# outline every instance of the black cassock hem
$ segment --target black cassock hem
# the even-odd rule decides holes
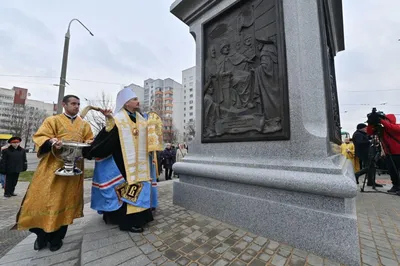
[[[103,212],[103,219],[107,224],[111,224],[118,225],[121,230],[128,230],[134,227],[138,228],[143,227],[148,223],[154,220],[151,209],[147,209],[141,212],[137,213],[130,214],[126,214],[127,208],[127,204],[124,202],[120,209],[112,212]]]

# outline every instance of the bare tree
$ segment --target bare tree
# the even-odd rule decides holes
[[[13,107],[9,109],[9,115],[8,130],[12,135],[21,137],[25,143],[25,149],[30,141],[32,136],[38,129],[48,115],[45,111],[40,109],[25,105],[13,105]]]
[[[28,112],[27,116],[28,118],[24,124],[23,134],[22,136],[25,140],[25,147],[23,148],[26,148],[33,135],[39,128],[42,124],[44,120],[49,116],[46,112],[46,111],[28,107],[27,114]]]
[[[11,134],[15,136],[20,136],[21,138],[24,129],[24,125],[25,123],[29,118],[26,111],[27,107],[24,105],[14,105],[8,109],[9,118],[9,122],[7,123],[8,129]]]
[[[171,132],[171,143],[177,143],[179,134],[178,128],[177,130],[174,126]]]
[[[193,139],[194,138],[196,133],[195,126],[194,122],[189,122],[189,124],[188,122],[186,126],[185,137],[185,142],[189,142],[188,141]]]
[[[105,126],[106,122],[104,115],[99,112],[92,111],[87,114],[86,119],[90,124],[94,133],[96,134],[101,131],[101,129]],[[111,96],[108,95],[103,91],[100,99],[92,100],[87,100],[88,105],[94,106],[103,109],[109,109],[113,110],[114,108],[114,104],[112,100]]]

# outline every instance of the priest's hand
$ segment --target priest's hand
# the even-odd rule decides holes
[[[112,110],[108,109],[101,109],[100,112],[106,117],[107,117],[111,118],[112,116]]]
[[[92,144],[94,140],[92,139],[90,140],[85,141],[86,144]]]
[[[61,149],[62,147],[62,141],[61,141],[56,138],[52,138],[51,140],[50,138],[50,142],[51,142],[53,146],[55,146],[56,149]]]

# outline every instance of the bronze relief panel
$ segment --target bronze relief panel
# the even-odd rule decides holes
[[[234,6],[203,25],[203,81],[202,130],[202,142],[222,142],[276,140],[289,139],[290,134],[285,42],[284,36],[282,0],[248,0]]]

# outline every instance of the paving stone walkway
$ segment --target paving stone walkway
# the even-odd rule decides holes
[[[70,226],[63,248],[55,253],[46,250],[38,252],[33,251],[32,246],[35,239],[33,234],[19,244],[0,260],[0,265],[134,265],[213,265],[220,266],[231,265],[235,266],[244,265],[258,266],[265,265],[341,265],[299,249],[258,236],[236,227],[182,208],[172,204],[172,182],[163,182],[159,184],[160,205],[155,214],[155,221],[150,224],[143,234],[136,234],[121,232],[117,227],[105,225],[101,217],[85,205],[85,218],[79,219],[74,225]],[[360,193],[357,198],[357,210],[359,225],[362,265],[400,265],[400,197],[379,193]]]
[[[6,198],[0,193],[0,258],[2,257],[17,244],[26,238],[31,233],[28,231],[24,231],[10,230],[13,225],[15,224],[16,214],[18,211],[22,200],[29,185],[29,182],[18,182],[15,193],[18,195],[16,197]],[[91,181],[88,180],[84,182],[85,194],[84,198],[85,202],[89,202],[90,198],[91,185]]]

